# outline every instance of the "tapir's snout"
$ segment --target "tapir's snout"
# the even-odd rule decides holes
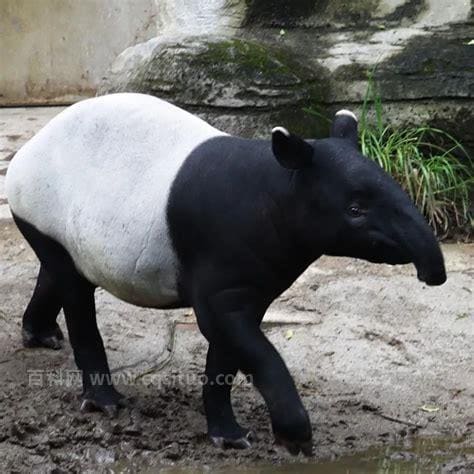
[[[446,273],[443,265],[439,272],[430,274],[426,274],[419,270],[417,276],[419,280],[425,283],[430,286],[438,286],[444,284],[447,279]]]
[[[444,259],[439,242],[428,225],[423,221],[418,227],[415,238],[410,244],[411,250],[413,257],[413,262],[417,270],[417,276],[419,280],[430,286],[435,286],[442,285],[447,279]]]
[[[415,263],[417,270],[417,278],[421,281],[425,283],[430,286],[438,286],[444,284],[447,279],[443,256],[439,248],[439,255],[435,261],[424,263]]]
[[[442,285],[447,279],[443,254],[438,240],[433,231],[417,208],[411,203],[407,203],[403,210],[399,210],[389,222],[385,221],[385,228],[386,232],[385,239],[393,243],[390,246],[386,245],[386,254],[385,263],[400,264],[413,263],[417,271],[417,278],[428,285],[433,286]]]

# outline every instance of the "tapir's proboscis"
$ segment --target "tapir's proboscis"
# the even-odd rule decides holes
[[[163,100],[142,94],[122,93],[87,99],[64,110],[18,151],[8,170],[5,186],[15,222],[41,262],[36,288],[23,316],[23,345],[61,348],[63,336],[56,320],[62,308],[75,358],[83,378],[83,409],[99,409],[113,417],[125,399],[112,385],[104,346],[96,322],[94,291],[99,286],[126,302],[155,309],[193,307],[200,330],[209,343],[203,388],[203,397],[209,436],[217,446],[249,448],[253,432],[238,425],[231,404],[232,381],[239,370],[251,379],[268,406],[275,439],[292,453],[312,453],[312,430],[310,420],[284,361],[259,327],[269,305],[312,263],[322,255],[347,256],[385,264],[415,264],[418,279],[429,285],[442,285],[446,279],[443,256],[432,230],[401,187],[373,161],[361,155],[358,145],[357,120],[353,113],[342,109],[335,116],[329,138],[305,140],[278,126],[272,130],[270,139],[245,139],[223,133],[199,118]]]

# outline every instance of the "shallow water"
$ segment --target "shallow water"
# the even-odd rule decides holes
[[[239,466],[231,466],[173,467],[167,466],[151,468],[147,468],[131,461],[118,461],[109,467],[109,472],[116,474],[140,471],[149,474],[157,473],[172,474],[228,473],[233,472],[241,474],[270,474],[275,472],[285,474],[388,474],[428,474],[440,472],[443,467],[448,467],[447,472],[457,472],[460,467],[464,468],[459,472],[474,472],[474,444],[467,445],[463,440],[456,440],[439,437],[430,438],[415,438],[400,444],[373,448],[355,455],[342,457],[333,461],[294,463],[283,465],[272,465],[266,464]],[[453,469],[448,469],[451,464]]]

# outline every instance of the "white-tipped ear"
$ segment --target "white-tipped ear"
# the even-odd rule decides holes
[[[330,136],[336,138],[343,138],[358,148],[358,123],[357,118],[354,113],[346,109],[342,109],[337,112],[334,119],[331,127],[331,131]]]
[[[348,116],[352,118],[357,122],[358,121],[357,117],[352,111],[345,109],[340,109],[335,115],[337,116],[344,115]]]
[[[290,133],[289,132],[286,128],[279,126],[272,128],[272,134],[276,133],[274,132],[279,132],[283,134],[287,137],[289,138],[290,137]]]
[[[311,164],[313,149],[311,145],[298,136],[291,134],[285,127],[276,127],[272,129],[272,150],[275,157],[282,166],[289,169],[297,169],[302,168]]]

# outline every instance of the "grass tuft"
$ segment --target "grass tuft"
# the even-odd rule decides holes
[[[474,170],[473,163],[462,144],[451,135],[440,129],[425,125],[396,128],[386,123],[384,118],[382,101],[371,72],[362,108],[359,126],[359,140],[362,153],[375,161],[398,181],[424,215],[439,238],[443,238],[459,232],[469,235],[473,228],[473,219],[469,212],[470,199],[474,186]],[[310,113],[320,116],[320,113],[311,109],[304,109]]]

